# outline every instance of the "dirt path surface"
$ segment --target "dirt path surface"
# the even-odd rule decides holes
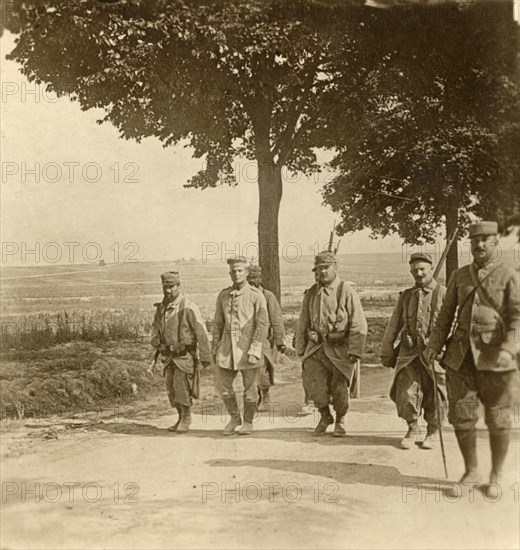
[[[64,426],[25,428],[4,432],[2,439],[2,507],[1,536],[2,548],[450,548],[519,548],[519,466],[518,415],[500,500],[489,503],[478,489],[468,497],[453,500],[441,491],[444,480],[440,449],[403,451],[397,448],[404,429],[387,397],[355,399],[347,418],[349,437],[337,439],[329,435],[318,438],[311,434],[317,418],[295,416],[301,397],[301,386],[295,382],[273,388],[274,413],[263,413],[256,422],[254,435],[225,437],[219,434],[226,422],[211,404],[195,415],[190,433],[182,435],[166,431],[173,417],[164,415],[141,419],[113,418],[77,427]],[[463,469],[452,430],[445,432],[449,469],[452,479],[458,479]],[[487,432],[479,431],[479,451],[483,473],[490,471]]]

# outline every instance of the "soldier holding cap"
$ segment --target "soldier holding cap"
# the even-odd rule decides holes
[[[264,363],[260,370],[259,389],[259,411],[267,411],[270,403],[269,389],[274,383],[274,370],[278,362],[278,353],[284,354],[286,350],[286,346],[284,340],[285,335],[282,310],[275,295],[261,285],[262,279],[261,267],[257,265],[250,265],[247,280],[250,285],[256,287],[263,293],[266,300],[269,323],[269,327],[266,339],[263,347]]]
[[[427,433],[421,447],[425,449],[432,449],[438,437],[439,424],[444,416],[446,398],[445,377],[444,370],[435,361],[434,370],[440,395],[439,399],[442,404],[439,418],[437,412],[434,392],[433,373],[421,355],[426,346],[446,292],[446,288],[436,282],[433,276],[433,259],[428,253],[413,253],[410,258],[410,271],[416,284],[400,293],[399,299],[386,328],[381,349],[381,361],[384,366],[395,368],[394,380],[390,392],[391,399],[396,403],[398,415],[408,423],[408,431],[401,443],[401,449],[411,449],[421,434],[417,422],[423,409],[427,425]],[[393,346],[399,336],[400,342],[398,349]]]
[[[224,435],[231,435],[242,422],[233,385],[237,373],[241,372],[244,389],[244,422],[239,432],[240,436],[250,434],[253,428],[253,422],[257,407],[257,392],[260,370],[263,363],[263,347],[268,331],[268,319],[266,299],[261,291],[247,282],[249,263],[245,257],[239,256],[227,260],[230,267],[230,276],[234,285],[222,290],[217,298],[213,332],[212,351],[216,366],[217,385],[231,419],[223,431]]]
[[[520,311],[520,288],[519,273],[514,267],[498,261],[497,223],[493,222],[479,222],[469,227],[473,263],[455,271],[449,281],[446,295],[426,351],[427,358],[430,362],[436,359],[445,343],[447,347],[441,362],[446,369],[449,410],[448,418],[454,428],[465,466],[465,472],[460,481],[463,492],[472,484],[480,483],[476,446],[477,440],[476,428],[479,400],[483,406],[490,439],[492,469],[486,490],[489,497],[496,496],[500,490],[498,486],[509,444],[511,425],[510,410],[515,401],[514,392],[518,390]]]
[[[152,333],[151,344],[161,353],[163,364],[163,374],[165,378],[167,392],[171,406],[177,409],[178,415],[177,423],[169,428],[170,431],[183,432],[188,431],[191,421],[192,388],[195,366],[199,354],[202,365],[208,367],[211,363],[211,349],[205,323],[197,306],[180,292],[180,277],[178,271],[168,271],[161,275],[164,300],[155,304],[156,310],[152,326]]]
[[[305,389],[320,411],[321,418],[314,432],[315,436],[325,434],[329,424],[335,423],[329,408],[330,397],[336,414],[334,436],[339,437],[345,436],[344,418],[349,406],[349,388],[357,361],[361,357],[367,336],[367,322],[357,293],[337,275],[337,258],[333,252],[322,252],[316,256],[313,270],[317,275],[317,282],[305,294],[296,332],[295,348],[303,363],[303,377]]]

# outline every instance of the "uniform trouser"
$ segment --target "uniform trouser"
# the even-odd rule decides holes
[[[233,387],[233,383],[238,373],[240,372],[242,376],[242,380],[244,388],[244,402],[252,402],[257,403],[258,397],[257,389],[261,367],[257,367],[239,370],[225,369],[226,368],[217,367],[217,386],[220,393],[224,400],[235,397],[235,392]]]
[[[395,399],[397,408],[398,416],[404,419],[408,424],[416,422],[421,414],[421,409],[424,410],[424,418],[430,428],[438,428],[439,422],[438,422],[435,402],[434,383],[420,359],[416,358],[408,365],[402,368],[397,375],[396,382],[396,392]],[[444,417],[446,409],[446,405],[444,397],[439,392],[440,418]],[[445,390],[445,373],[436,373],[438,387]]]
[[[171,363],[164,370],[165,382],[169,400],[172,407],[184,406],[189,407],[191,406],[192,402],[190,394],[189,375]]]
[[[264,365],[258,369],[260,370],[259,376],[259,380],[258,387],[264,391],[268,390],[272,386],[270,377],[269,372],[270,367],[268,361],[270,360],[264,355]]]
[[[347,413],[349,406],[349,384],[347,379],[334,365],[324,352],[322,347],[303,362],[303,381],[306,394],[314,403],[317,408],[328,407],[331,396],[334,410],[338,416],[343,416]]]
[[[447,369],[447,385],[449,404],[448,420],[457,431],[465,431],[473,429],[478,421],[479,403],[483,404],[485,422],[490,432],[499,432],[504,429],[509,430],[511,426],[511,412],[517,402],[517,397],[515,403],[515,390],[518,391],[518,370],[514,370],[503,372],[477,370],[470,350],[466,355],[459,370]]]

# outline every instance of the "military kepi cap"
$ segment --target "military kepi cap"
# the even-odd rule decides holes
[[[426,262],[432,264],[433,264],[433,259],[431,255],[427,253],[423,252],[419,252],[411,254],[409,262],[411,264],[419,261]]]
[[[231,266],[238,264],[244,264],[249,267],[249,260],[244,256],[238,255],[240,256],[237,256],[231,257],[227,259],[227,264]]]
[[[261,277],[262,273],[261,267],[259,265],[253,264],[249,266],[249,277],[253,278],[257,277]]]
[[[315,260],[315,264],[313,270],[314,272],[317,267],[324,266],[332,265],[333,264],[337,264],[338,261],[336,255],[332,252],[328,251],[324,251],[316,255]]]
[[[177,271],[168,271],[161,274],[161,278],[162,284],[175,285],[179,285],[180,283],[180,279],[179,272]]]
[[[482,221],[470,225],[468,230],[470,238],[479,235],[496,235],[498,232],[498,226],[497,222],[491,221]]]

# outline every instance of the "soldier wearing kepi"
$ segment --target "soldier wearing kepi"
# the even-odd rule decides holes
[[[224,435],[231,435],[242,422],[233,385],[237,373],[241,372],[244,389],[244,422],[239,432],[240,436],[250,434],[253,429],[253,422],[257,407],[257,392],[260,370],[263,364],[263,346],[268,332],[268,318],[266,300],[262,292],[247,282],[249,263],[245,257],[239,256],[227,260],[230,267],[230,276],[234,285],[222,290],[217,298],[213,331],[212,353],[216,366],[217,385],[231,419],[223,431]]]
[[[153,322],[151,343],[163,358],[163,374],[165,378],[167,392],[171,406],[177,409],[178,415],[177,423],[169,428],[170,431],[187,432],[191,424],[191,409],[195,367],[199,357],[203,366],[209,366],[211,362],[211,349],[204,321],[197,306],[180,292],[180,277],[178,272],[170,271],[161,275],[164,299],[160,302],[155,304],[156,310]]]
[[[396,404],[399,417],[403,418],[408,423],[408,431],[401,443],[401,448],[408,449],[413,447],[420,434],[417,422],[423,408],[427,424],[427,433],[421,447],[425,449],[432,449],[438,437],[439,423],[444,416],[446,397],[445,372],[436,361],[434,368],[439,393],[440,411],[436,411],[436,403],[431,369],[421,358],[446,292],[446,288],[436,282],[433,276],[433,261],[431,255],[424,253],[413,253],[410,258],[410,271],[415,281],[415,286],[407,289],[402,292],[385,331],[381,352],[381,363],[387,367],[395,367],[395,376],[390,392],[390,397]],[[394,344],[400,335],[400,345],[394,349]]]
[[[269,389],[274,383],[274,370],[278,363],[278,354],[283,354],[286,350],[286,346],[284,340],[285,335],[282,310],[275,295],[261,285],[262,280],[261,275],[261,267],[257,265],[250,265],[247,280],[250,285],[259,289],[263,293],[266,300],[269,323],[269,330],[263,347],[264,365],[260,368],[259,393],[259,400],[258,411],[269,411],[270,399]]]
[[[476,427],[479,401],[483,404],[490,440],[492,465],[487,494],[496,497],[500,489],[498,485],[507,453],[511,426],[510,410],[514,403],[514,391],[518,385],[520,312],[520,288],[519,273],[513,267],[496,260],[498,255],[497,226],[496,222],[479,222],[468,227],[474,262],[455,271],[449,281],[445,298],[434,327],[426,352],[427,361],[434,362],[446,342],[446,349],[441,363],[446,367],[449,408],[448,418],[454,428],[465,466],[465,472],[460,481],[461,490],[465,491],[469,486],[482,482],[478,471]],[[453,487],[453,493],[461,493]]]
[[[333,252],[322,252],[316,256],[313,270],[317,275],[317,282],[305,294],[296,332],[296,352],[302,358],[304,387],[320,412],[321,418],[314,432],[315,436],[325,434],[329,424],[335,423],[329,407],[330,397],[336,414],[334,436],[339,437],[345,436],[344,418],[349,406],[349,388],[357,361],[361,357],[367,334],[367,322],[358,296],[348,283],[341,280],[337,273],[337,258]]]

